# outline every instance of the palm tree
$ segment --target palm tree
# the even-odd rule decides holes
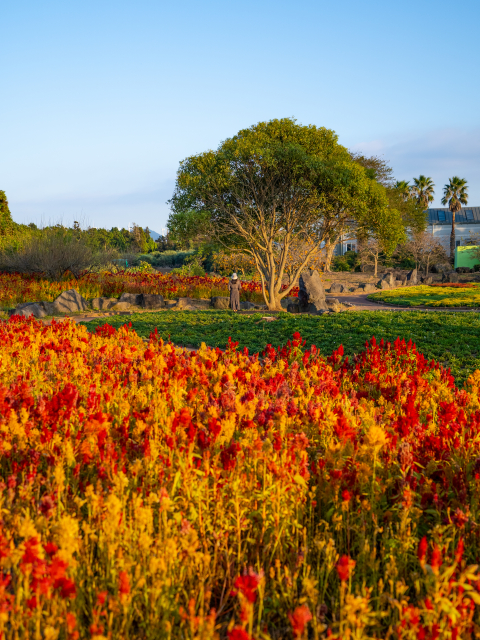
[[[428,208],[428,204],[434,200],[434,189],[435,185],[433,182],[432,178],[420,175],[418,179],[414,178],[413,180],[414,184],[411,188],[412,195],[416,198],[419,203],[423,205],[426,210]]]
[[[449,183],[444,186],[444,196],[442,199],[443,206],[448,204],[452,217],[452,227],[450,239],[450,258],[453,262],[455,251],[455,214],[461,210],[461,205],[467,205],[468,199],[468,192],[467,181],[456,176],[449,180]]]
[[[396,182],[395,187],[402,197],[405,202],[410,198],[411,194],[412,188],[408,181],[402,180]]]

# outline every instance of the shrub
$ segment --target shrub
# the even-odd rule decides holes
[[[61,227],[45,229],[41,236],[31,236],[18,251],[5,250],[0,257],[0,264],[3,269],[28,274],[43,274],[52,279],[60,279],[69,271],[76,279],[87,269],[109,264],[117,253],[113,250],[95,251],[73,233]]]

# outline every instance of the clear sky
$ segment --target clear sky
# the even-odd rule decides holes
[[[281,0],[212,1],[79,0],[17,0],[3,4],[1,15],[0,60],[0,188],[7,192],[13,217],[18,222],[79,222],[99,227],[126,226],[133,221],[160,232],[165,226],[178,163],[182,158],[217,146],[222,140],[259,121],[294,116],[300,124],[313,124],[334,129],[345,146],[390,160],[398,179],[409,179],[422,173],[433,178],[437,186],[435,205],[440,206],[441,190],[448,178],[456,174],[469,180],[470,205],[480,206],[480,46],[478,40],[479,0],[422,0],[397,2],[345,0],[285,2]]]

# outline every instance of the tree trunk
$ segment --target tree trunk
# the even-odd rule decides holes
[[[374,256],[374,276],[377,277],[378,265],[378,254]]]
[[[335,249],[336,243],[329,243],[326,247],[326,256],[324,272],[330,272],[330,268],[333,257],[333,254]]]
[[[452,227],[450,239],[450,258],[452,262],[453,263],[454,263],[455,255],[455,217],[456,213],[455,211],[451,211],[452,215]]]

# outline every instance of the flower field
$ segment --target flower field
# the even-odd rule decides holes
[[[204,347],[190,353],[162,341],[154,332],[146,343],[128,325],[116,330],[105,324],[93,332],[67,321],[46,327],[39,321],[14,318],[0,324],[0,445],[1,449],[0,584],[0,633],[2,638],[78,639],[83,638],[170,638],[243,640],[277,638],[380,638],[441,640],[478,637],[479,572],[480,412],[480,371],[471,376],[463,389],[457,388],[448,370],[424,358],[411,343],[378,344],[373,338],[353,360],[344,357],[342,347],[325,357],[313,346],[306,350],[298,333],[284,349],[267,348],[263,356],[251,355],[230,343],[225,351]]]
[[[124,292],[133,293],[162,294],[166,300],[179,297],[208,298],[215,296],[228,296],[228,278],[215,278],[196,276],[166,275],[159,273],[132,273],[125,270],[116,272],[92,273],[86,274],[77,280],[73,278],[66,278],[61,281],[51,281],[39,276],[28,276],[21,274],[0,273],[0,308],[7,309],[24,302],[39,301],[52,301],[65,290],[76,289],[86,300],[98,297],[118,297]],[[242,283],[242,299],[260,303],[264,302],[260,282],[246,281]],[[295,296],[299,292],[297,287],[290,295]]]
[[[476,283],[449,283],[443,284],[437,283],[430,285],[421,285],[382,291],[369,295],[368,298],[378,302],[384,302],[396,305],[405,306],[448,307],[480,307],[480,284]]]

